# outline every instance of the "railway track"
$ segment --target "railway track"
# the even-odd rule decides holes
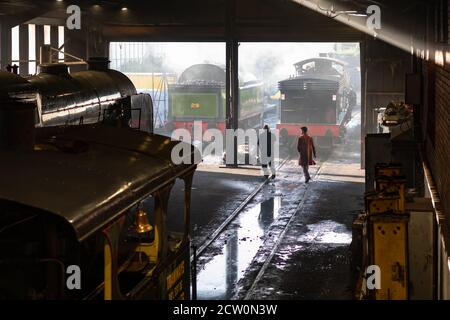
[[[302,211],[302,208],[309,193],[310,187],[308,184],[305,191],[300,198],[298,204],[280,233],[275,243],[271,245],[270,253],[252,281],[247,292],[239,292],[239,296],[247,300],[251,298],[254,290],[266,271],[278,249],[286,233],[297,214]],[[191,261],[195,260],[205,252],[219,236],[227,231],[227,227],[238,217],[240,213],[244,212],[247,206],[251,201],[263,188],[270,178],[260,184],[231,214],[214,232],[209,235],[205,241],[201,243],[193,256]],[[320,163],[317,170],[313,176],[313,180],[316,180],[320,175],[321,170],[324,164],[327,160],[329,155],[328,153]],[[277,171],[283,167],[292,157],[287,156],[277,167]]]
[[[269,255],[262,266],[259,271],[245,295],[244,300],[248,300],[252,299],[252,295],[254,290],[261,279],[264,275],[268,266],[269,266],[274,256],[278,250],[281,243],[284,237],[292,222],[299,212],[301,212],[304,204],[309,194],[310,187],[309,184],[299,203],[288,221],[284,227],[277,240],[273,246],[271,251]],[[322,167],[325,162],[322,162],[319,166],[316,172],[313,177],[313,181],[317,180],[320,175]]]
[[[270,179],[270,178],[266,179],[249,195],[247,197],[228,217],[215,231],[206,237],[206,240],[201,243],[196,250],[195,254],[197,258],[217,239],[217,237],[225,231],[227,226],[243,211],[250,202],[261,190],[264,186]],[[287,157],[277,166],[276,171],[277,171],[290,159]],[[193,254],[191,257],[191,263],[195,259]]]

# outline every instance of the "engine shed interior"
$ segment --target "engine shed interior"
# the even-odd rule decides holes
[[[351,0],[169,0],[165,1],[105,0],[0,0],[0,299],[41,300],[337,300],[446,300],[450,298],[449,230],[450,198],[450,164],[449,69],[449,5],[447,0]]]

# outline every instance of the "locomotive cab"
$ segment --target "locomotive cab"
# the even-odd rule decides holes
[[[308,60],[300,62],[294,65],[296,69],[297,76],[306,75],[322,75],[335,76],[341,79],[344,75],[343,65],[335,60],[325,59],[315,59],[313,60]]]
[[[189,299],[189,266],[190,260],[189,215],[191,182],[197,164],[174,164],[171,160],[171,152],[177,142],[161,136],[137,131],[129,128],[119,128],[97,124],[87,125],[36,129],[36,138],[32,148],[17,150],[7,148],[0,153],[0,165],[8,169],[0,172],[0,244],[0,271],[2,275],[0,282],[0,297],[6,299]],[[167,224],[169,195],[173,185],[178,178],[185,182],[184,210],[176,216],[184,227],[182,232],[172,232]],[[187,146],[185,150],[196,150]]]

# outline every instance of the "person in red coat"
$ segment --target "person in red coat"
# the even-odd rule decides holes
[[[309,166],[316,164],[314,160],[316,157],[316,152],[314,142],[312,138],[307,133],[307,127],[301,127],[302,135],[298,138],[297,149],[300,155],[299,160],[299,165],[302,166],[303,171],[306,183],[308,183],[311,178],[309,172]]]

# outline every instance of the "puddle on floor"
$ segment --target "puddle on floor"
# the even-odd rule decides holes
[[[239,215],[236,221],[231,224],[225,236],[221,236],[220,240],[225,243],[222,252],[217,255],[200,270],[197,275],[197,295],[198,299],[230,299],[238,282],[242,277],[263,243],[264,234],[269,228],[273,221],[277,219],[281,205],[281,196],[276,196],[256,205]]]
[[[336,222],[331,220],[327,220],[314,224],[307,225],[308,231],[306,234],[302,235],[299,239],[300,242],[311,243],[334,244],[350,244],[352,240],[352,236],[351,232],[347,229],[345,225]]]

